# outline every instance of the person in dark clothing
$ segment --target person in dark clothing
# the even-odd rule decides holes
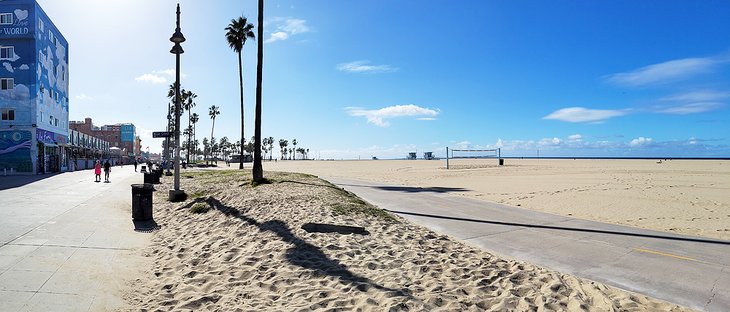
[[[138,162],[136,158],[134,161],[134,169],[136,173],[137,171]]]
[[[106,160],[103,166],[105,175],[105,182],[107,183],[111,182],[109,180],[109,176],[111,169],[111,165],[109,161],[110,160]]]

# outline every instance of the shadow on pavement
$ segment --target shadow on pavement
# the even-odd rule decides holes
[[[154,220],[150,220],[142,221],[133,220],[134,226],[134,232],[150,233],[156,230],[158,230],[162,228],[162,226],[158,225]]]
[[[730,245],[730,241],[715,240],[698,238],[665,236],[661,235],[645,234],[637,233],[602,230],[564,227],[545,225],[520,223],[473,219],[447,216],[435,215],[401,211],[387,210],[392,213],[404,215],[408,215],[433,218],[445,219],[458,221],[473,222],[498,225],[532,228],[536,228],[556,230],[582,232],[604,234],[619,235],[667,240],[683,241],[723,245]]]
[[[0,175],[0,190],[4,190],[18,187],[33,183],[38,181],[58,175],[59,173],[50,173],[48,174],[42,174],[34,175],[36,174],[26,175],[12,175],[4,176]]]
[[[424,192],[437,193],[465,192],[470,191],[471,190],[463,188],[445,187],[419,187],[397,186],[376,186],[362,185],[342,184],[338,184],[343,186],[364,187],[368,187],[381,190],[388,191],[392,191],[410,193],[420,193]]]

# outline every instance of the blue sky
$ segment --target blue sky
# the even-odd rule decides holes
[[[263,136],[299,140],[299,147],[310,148],[310,155],[325,158],[401,158],[411,151],[433,151],[440,157],[446,148],[502,148],[503,156],[547,156],[603,156],[730,157],[730,27],[730,2],[722,1],[376,1],[266,1]],[[167,106],[166,89],[173,80],[174,59],[168,39],[174,30],[175,1],[119,0],[38,0],[69,42],[70,72],[70,119],[77,120],[92,116],[96,124],[132,122],[151,151],[160,151],[161,141],[151,138],[151,131],[163,130]],[[183,86],[197,93],[198,136],[210,136],[211,121],[207,112],[211,105],[221,106],[214,136],[238,139],[240,124],[237,57],[226,44],[223,30],[232,18],[243,15],[256,25],[256,1],[185,1],[181,1],[185,53],[182,57]],[[252,137],[255,97],[256,42],[248,42],[244,49],[246,138]]]

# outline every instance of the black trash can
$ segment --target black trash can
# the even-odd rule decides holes
[[[499,166],[503,166],[504,164],[504,159],[500,158],[499,161]]]
[[[152,172],[148,172],[144,173],[144,183],[148,183],[150,184],[154,183],[154,173]]]
[[[153,172],[153,183],[156,184],[161,184],[160,179],[162,175],[162,171],[159,169],[158,169]]]
[[[132,219],[135,221],[142,221],[151,220],[153,217],[152,211],[153,199],[153,191],[154,189],[152,184],[144,183],[146,184],[132,184]]]

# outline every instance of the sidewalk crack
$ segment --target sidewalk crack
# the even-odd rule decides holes
[[[710,295],[711,294],[706,303],[704,309],[705,310],[707,311],[709,306],[712,302],[714,298],[716,295],[715,290],[718,282],[724,270],[724,268],[722,268],[718,277],[714,282],[712,287],[710,291]]]

